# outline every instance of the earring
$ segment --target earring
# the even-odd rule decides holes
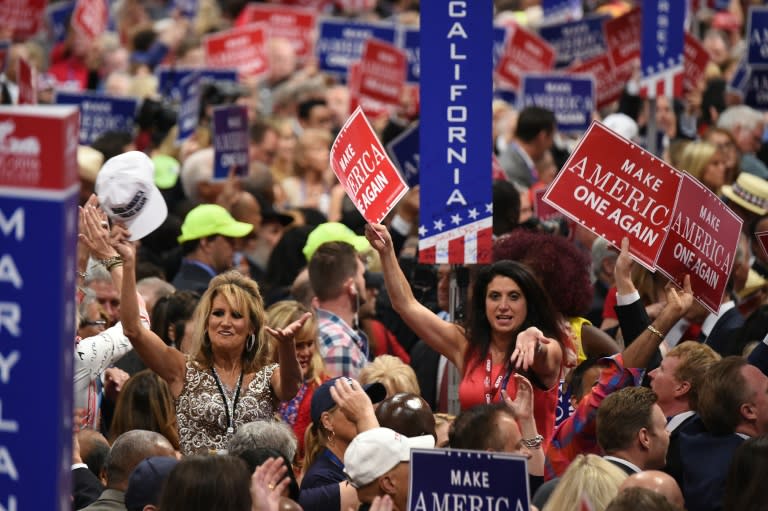
[[[327,445],[329,446],[333,446],[335,442],[335,431],[331,430],[328,433]]]
[[[246,343],[246,351],[250,352],[251,350],[252,352],[254,348],[256,343],[256,338],[254,333],[251,333]]]

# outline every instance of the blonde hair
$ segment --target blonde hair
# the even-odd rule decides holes
[[[286,300],[275,303],[266,310],[268,324],[273,328],[284,328],[300,318],[309,311],[304,305],[297,301],[291,300]],[[324,372],[324,364],[317,346],[318,329],[316,316],[313,314],[295,335],[296,340],[311,338],[315,341],[315,347],[305,379],[307,382],[314,380],[318,385],[322,383],[322,376]],[[269,343],[269,359],[274,362],[278,362],[277,353],[278,341],[270,336]]]
[[[386,388],[388,397],[398,393],[409,393],[421,395],[420,388],[414,370],[397,357],[390,355],[380,355],[370,364],[363,368],[359,375],[359,381],[362,385],[377,382],[382,383]]]
[[[682,149],[677,164],[677,168],[688,173],[699,181],[703,183],[702,179],[707,165],[717,151],[717,147],[711,143],[700,141],[694,141],[686,144]]]
[[[333,140],[331,134],[325,130],[313,128],[309,128],[304,130],[298,139],[294,151],[294,175],[300,178],[304,177],[306,173],[305,158],[308,148],[317,145],[321,145],[329,149]]]
[[[591,503],[594,511],[604,511],[610,502],[618,493],[619,487],[627,476],[625,472],[610,462],[597,455],[590,454],[586,455],[578,455],[564,473],[542,511],[580,511],[581,496],[585,495]]]
[[[328,442],[328,433],[322,424],[322,420],[317,423],[313,422],[310,426],[306,428],[304,438],[304,457],[302,461],[302,473],[306,473],[309,468],[316,460],[319,455],[326,446]]]
[[[249,320],[249,328],[256,339],[255,345],[252,350],[246,350],[247,338],[244,344],[242,354],[243,370],[247,373],[256,372],[268,363],[268,347],[263,329],[265,322],[265,314],[262,297],[256,282],[236,271],[229,271],[214,277],[199,302],[194,315],[194,329],[195,335],[191,351],[193,360],[205,368],[211,367],[213,362],[212,355],[212,347],[207,331],[208,322],[211,313],[213,300],[220,295],[224,298],[232,309],[238,311]]]

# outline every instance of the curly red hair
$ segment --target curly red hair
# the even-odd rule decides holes
[[[586,314],[590,309],[594,290],[589,276],[591,263],[590,258],[566,238],[548,233],[517,229],[495,240],[493,251],[494,262],[505,259],[521,262],[530,268],[548,293],[556,309],[566,317],[574,317]]]

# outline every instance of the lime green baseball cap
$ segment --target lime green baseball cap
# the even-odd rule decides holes
[[[217,235],[234,238],[241,238],[252,232],[253,224],[236,221],[225,208],[214,204],[202,204],[189,211],[185,218],[181,228],[181,235],[177,238],[179,243],[204,238],[210,236]]]
[[[179,161],[168,155],[159,154],[152,157],[155,168],[154,181],[156,186],[163,191],[174,187],[179,177],[180,167]]]
[[[358,235],[344,224],[337,222],[329,222],[318,225],[309,235],[307,241],[302,251],[308,262],[319,246],[326,242],[337,241],[348,243],[354,247],[356,251],[360,253],[368,251],[372,248],[366,237]]]

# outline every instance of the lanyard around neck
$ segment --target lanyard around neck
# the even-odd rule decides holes
[[[234,398],[230,401],[225,392],[221,381],[215,369],[215,367],[211,366],[211,370],[219,391],[224,401],[227,424],[227,433],[230,434],[234,433],[234,416],[239,396],[244,373],[242,368],[235,388]]]
[[[499,373],[493,385],[491,385],[492,369],[492,360],[490,353],[486,359],[485,366],[484,391],[485,403],[490,405],[495,398],[500,388],[506,388],[513,369],[510,363],[505,371]]]

